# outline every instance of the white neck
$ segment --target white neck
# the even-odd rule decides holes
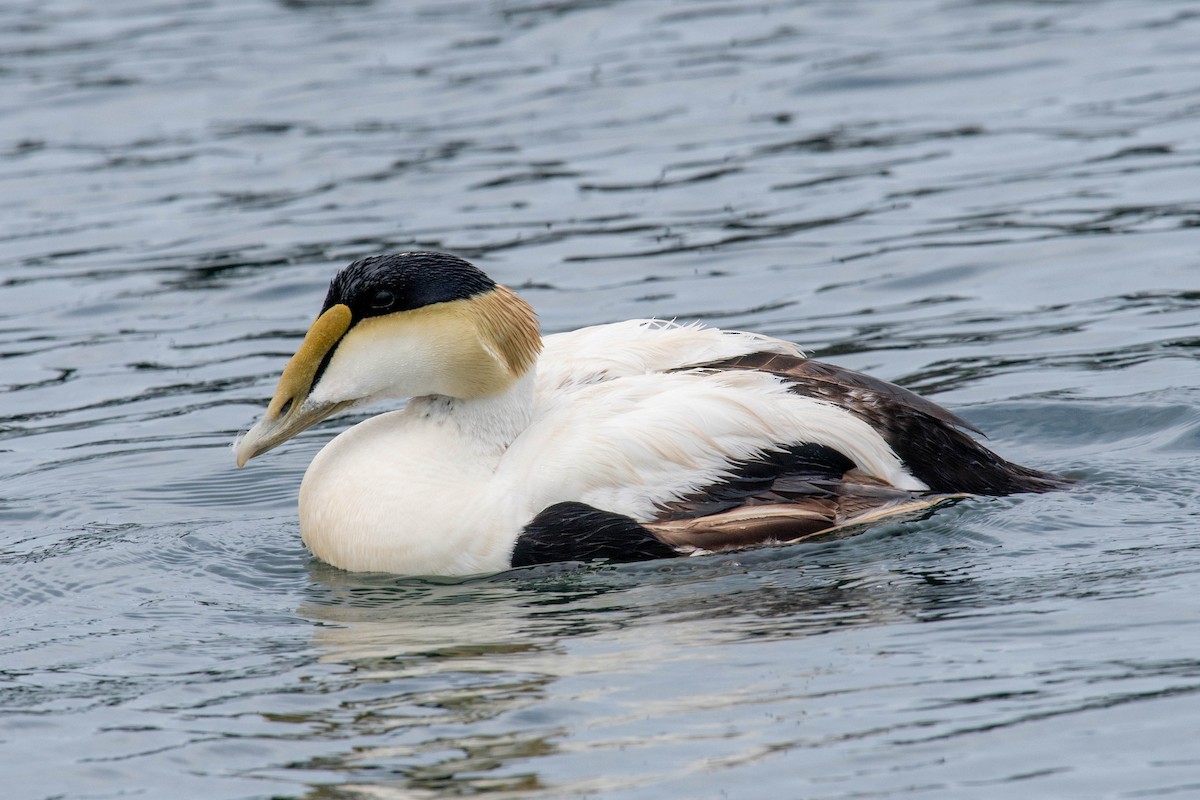
[[[477,443],[481,455],[500,456],[532,421],[536,367],[532,367],[507,389],[499,393],[468,399],[455,398],[439,395],[414,398],[409,405],[410,413],[419,414],[433,421],[442,421],[456,427],[465,440]]]

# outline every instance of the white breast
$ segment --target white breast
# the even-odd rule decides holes
[[[343,569],[429,575],[495,572],[506,569],[518,523],[511,497],[498,492],[492,479],[495,467],[446,423],[436,424],[401,410],[373,417],[345,431],[323,448],[308,468],[300,490],[299,509],[302,539],[318,558]]]

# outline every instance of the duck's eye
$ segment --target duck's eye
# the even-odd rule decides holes
[[[395,295],[390,291],[385,289],[381,289],[374,294],[369,304],[373,310],[388,310],[395,304]]]

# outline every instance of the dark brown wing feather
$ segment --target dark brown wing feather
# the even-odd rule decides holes
[[[841,484],[841,492],[824,497],[811,497],[798,502],[761,505],[750,504],[709,516],[647,523],[643,526],[661,541],[683,552],[694,550],[725,551],[758,546],[840,538],[860,526],[884,520],[926,514],[938,506],[964,496],[958,495],[917,494],[883,487]]]
[[[833,536],[840,529],[893,515],[924,511],[947,500],[949,496],[899,490],[858,472],[850,459],[833,448],[812,444],[801,444],[759,454],[756,458],[731,464],[724,475],[712,485],[660,506],[653,520],[643,524],[657,539],[684,552],[696,550],[719,551]]]
[[[984,436],[982,431],[960,417],[931,401],[907,389],[883,380],[849,369],[799,356],[765,352],[760,352],[708,363],[693,368],[718,370],[754,370],[768,372],[788,379],[796,385],[804,388],[803,394],[832,402],[837,405],[849,408],[857,404],[862,406],[861,413],[877,428],[885,426],[898,408],[921,413],[950,426],[962,428]]]
[[[702,371],[753,370],[770,373],[784,380],[795,393],[832,403],[863,419],[879,432],[917,478],[930,487],[930,492],[906,492],[859,473],[850,459],[833,448],[807,443],[793,444],[732,465],[716,483],[661,506],[654,519],[643,524],[657,539],[681,551],[737,549],[765,544],[834,537],[848,528],[890,517],[925,513],[943,503],[969,495],[1005,495],[1017,492],[1043,492],[1066,487],[1070,480],[1005,461],[959,429],[980,433],[974,426],[940,406],[902,387],[844,368],[792,355],[757,353],[689,367]]]
[[[832,403],[861,418],[877,430],[915,475],[935,492],[1004,495],[1021,492],[1044,492],[1060,489],[1070,484],[1071,480],[1008,462],[958,429],[982,433],[974,426],[940,406],[904,388],[857,372],[803,357],[770,353],[757,353],[694,366],[689,369],[710,370],[753,370],[770,373],[786,381],[793,392]]]

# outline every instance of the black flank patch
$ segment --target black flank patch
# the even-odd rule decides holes
[[[630,517],[598,509],[583,503],[571,501],[558,503],[543,510],[525,527],[517,539],[512,558],[512,567],[519,567],[568,561],[588,561],[603,559],[613,562],[631,562],[675,557],[679,555],[673,548],[657,539],[645,528]]]

